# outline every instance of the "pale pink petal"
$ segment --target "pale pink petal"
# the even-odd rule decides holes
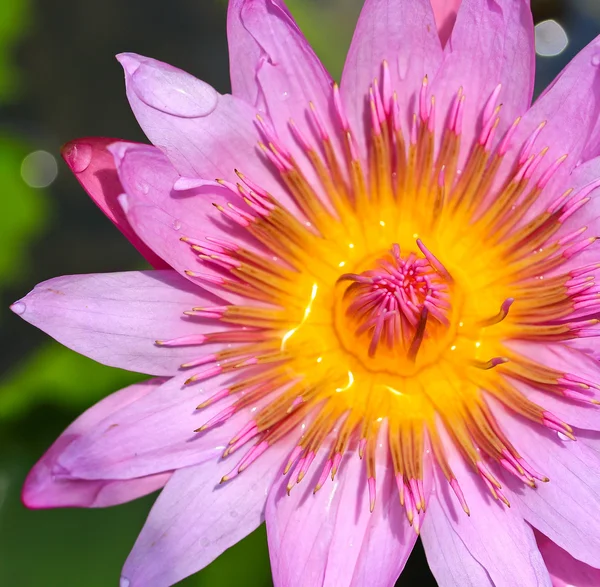
[[[438,29],[438,33],[442,44],[446,43],[450,37],[454,25],[461,0],[431,0],[432,7],[434,12],[436,24]]]
[[[260,91],[257,78],[257,74],[267,57],[264,51],[256,41],[249,33],[242,22],[241,11],[245,0],[230,0],[228,4],[227,23],[227,35],[229,55],[231,87],[233,95],[251,105],[255,106],[260,111],[265,111],[264,97]]]
[[[465,97],[461,141],[462,158],[465,159],[472,143],[483,127],[482,114],[488,100],[501,83],[501,88],[496,101],[496,105],[502,104],[500,125],[497,130],[498,137],[530,106],[533,93],[535,65],[534,35],[532,15],[527,0],[462,0],[451,36],[445,48],[443,66],[433,80],[431,94],[435,96],[440,122],[445,124],[447,112],[461,87]]]
[[[291,118],[305,137],[318,138],[310,113],[310,102],[314,105],[327,130],[330,137],[335,137],[335,114],[331,104],[333,81],[308,43],[282,0],[232,0],[229,5],[228,19],[231,69],[234,96],[240,87],[244,88],[242,97],[258,110],[264,109],[276,135],[292,155],[310,181],[316,177],[304,150],[293,133],[290,124]],[[268,142],[268,137],[263,136],[264,142]]]
[[[567,235],[584,226],[588,226],[585,236],[596,236],[595,226],[591,226],[600,219],[600,157],[596,157],[576,166],[565,180],[565,184],[561,188],[561,192],[571,188],[575,194],[585,192],[586,197],[590,198],[589,202],[572,215],[562,224],[560,229],[557,233],[557,237]],[[563,274],[571,269],[595,262],[600,258],[600,253],[596,247],[592,247],[575,256],[551,274]],[[534,208],[527,217],[527,221],[532,218],[536,212]],[[543,203],[535,207],[540,211]]]
[[[376,77],[382,84],[382,61],[388,60],[392,89],[397,92],[400,107],[403,114],[402,123],[407,129],[416,107],[416,101],[424,76],[435,76],[441,64],[442,50],[436,27],[434,16],[429,0],[366,0],[355,31],[342,76],[341,90],[346,112],[361,144],[365,145],[369,111],[367,99],[370,87]]]
[[[103,364],[154,375],[173,375],[181,364],[197,356],[197,347],[160,347],[155,340],[166,340],[215,330],[214,321],[186,317],[182,313],[196,306],[204,306],[220,302],[217,298],[190,283],[173,271],[156,271],[82,275],[58,277],[39,284],[26,296],[11,306],[13,311],[66,346]]]
[[[600,157],[596,157],[575,167],[564,181],[563,185],[557,186],[558,193],[562,195],[569,188],[576,197],[585,197],[591,200],[569,217],[562,224],[553,239],[557,240],[586,226],[586,231],[582,233],[581,238],[594,237],[600,233]],[[594,246],[588,247],[576,255],[568,259],[557,268],[549,272],[549,276],[564,275],[574,269],[578,269],[584,266],[597,263],[600,259],[600,253],[597,242]],[[524,222],[528,222],[547,209],[550,198],[543,197],[530,209],[524,218]],[[590,341],[578,341],[569,341],[568,344],[577,343],[585,344]],[[592,274],[598,279],[600,272],[596,271]]]
[[[421,532],[421,537],[429,566],[439,587],[495,587],[485,569],[471,554],[454,529],[454,520],[447,517],[440,503],[440,499],[447,499],[442,495],[437,495],[438,487],[431,497]],[[449,492],[447,485],[438,488],[443,492]],[[448,500],[453,498],[447,495]]]
[[[579,156],[579,161],[586,161],[600,155],[600,118],[596,117],[586,129],[585,144],[581,149]],[[600,66],[600,37],[596,37],[583,51],[580,51],[563,71],[564,72],[578,61],[580,69],[585,67],[585,62],[581,57],[584,50],[585,52],[590,65],[589,70],[596,69],[596,73],[589,73],[590,76],[598,77],[598,66]],[[539,99],[541,99],[552,90],[553,85],[556,83],[556,78],[542,93]]]
[[[562,398],[550,393],[544,392],[523,382],[516,380],[511,381],[519,391],[531,401],[542,407],[562,421],[572,426],[593,430],[600,430],[600,407],[570,399]]]
[[[511,587],[517,585],[524,587],[551,586],[550,578],[536,544],[532,529],[524,521],[518,511],[505,507],[494,499],[479,476],[474,473],[458,450],[454,448],[451,438],[441,429],[440,434],[445,447],[449,465],[457,479],[470,511],[470,516],[465,513],[441,471],[436,467],[435,474],[436,496],[446,518],[451,521],[453,530],[458,536],[474,559],[481,564],[496,587]]]
[[[22,501],[28,507],[34,509],[60,507],[105,507],[133,500],[161,488],[171,476],[170,472],[139,478],[135,478],[124,481],[106,479],[100,480],[85,480],[62,478],[54,474],[55,465],[65,448],[82,436],[91,428],[106,418],[155,390],[164,380],[155,379],[132,385],[106,398],[88,410],[69,426],[35,465],[26,478],[22,492]]]
[[[246,230],[217,210],[216,205],[226,208],[232,203],[247,213],[253,213],[240,196],[235,196],[231,191],[215,182],[189,182],[201,185],[185,190],[174,190],[173,186],[179,177],[166,156],[160,151],[150,146],[132,146],[126,143],[118,143],[111,146],[125,193],[121,200],[129,222],[141,239],[183,276],[231,302],[244,304],[246,300],[238,295],[228,292],[218,285],[224,274],[219,265],[199,258],[200,253],[191,248],[191,244],[212,245],[206,237],[213,237],[232,243],[232,247],[242,246],[254,252],[263,251],[258,242],[248,235]],[[192,277],[187,271],[197,272],[205,276],[212,276],[212,280]],[[192,239],[187,243],[181,239]]]
[[[358,561],[352,577],[351,587],[361,587],[365,585],[382,586],[392,585],[394,578],[401,574],[414,545],[412,534],[416,534],[414,528],[407,528],[407,522],[405,510],[397,505],[399,499],[397,486],[394,481],[390,490],[390,485],[383,485],[389,492],[382,511],[376,507],[372,515],[374,519],[370,523],[362,545]],[[429,503],[432,490],[432,468],[433,464],[431,458],[426,454],[423,461],[424,495],[427,504]],[[422,524],[426,515],[421,514],[418,522]],[[389,475],[391,471],[391,464],[387,464],[389,469],[384,475]],[[377,486],[378,498],[382,488]]]
[[[600,382],[600,364],[585,353],[562,344],[551,344],[520,341],[512,341],[506,345],[520,355],[535,361],[549,368],[583,377],[592,382]],[[513,378],[512,383],[529,399],[553,414],[569,425],[592,430],[600,430],[600,407],[586,402],[562,398],[550,392],[546,392]],[[600,392],[590,390],[589,398],[596,397],[600,399]]]
[[[556,433],[534,425],[506,412],[504,408],[494,402],[494,412],[502,428],[521,454],[535,468],[551,480],[547,483],[539,483],[534,491],[517,480],[506,478],[506,486],[511,489],[508,497],[512,506],[532,525],[577,559],[595,567],[600,567],[600,459],[597,453],[583,443],[562,438]]]
[[[180,175],[189,178],[199,178],[208,180],[223,179],[237,183],[236,168],[276,196],[280,196],[282,191],[257,146],[260,137],[256,123],[256,110],[245,102],[232,96],[219,95],[213,88],[183,71],[162,62],[130,53],[117,56],[125,71],[127,95],[132,109],[140,125],[150,140],[164,151]]]
[[[287,447],[283,444],[272,447],[246,470],[232,481],[219,484],[222,477],[235,467],[237,460],[235,456],[223,461],[211,461],[175,472],[156,502],[122,572],[121,587],[168,587],[203,568],[228,548],[248,535],[262,523],[266,496],[275,477],[281,475],[282,459]]]
[[[553,583],[553,587],[597,587],[600,583],[600,569],[596,569],[578,561],[571,556],[564,550],[559,547],[541,533],[536,532],[536,538],[541,552],[552,578]]]
[[[600,432],[592,430],[577,429],[575,432],[577,439],[590,448],[596,452],[600,454]]]
[[[249,409],[241,411],[219,426],[200,432],[194,431],[231,406],[236,397],[232,396],[201,410],[196,407],[240,379],[230,374],[222,374],[192,385],[185,385],[185,380],[191,375],[215,367],[211,364],[187,371],[174,377],[152,393],[107,417],[90,428],[63,451],[57,462],[57,469],[72,478],[89,479],[128,479],[146,476],[194,465],[210,459],[218,459],[234,436],[252,418]],[[243,447],[238,453],[245,454]]]
[[[96,204],[127,238],[155,269],[166,269],[170,267],[140,240],[130,226],[118,201],[118,197],[123,191],[116,170],[113,157],[108,151],[106,147],[117,140],[115,139],[96,137],[88,137],[74,140],[64,145],[61,151],[63,158],[82,186]]]
[[[262,3],[255,2],[256,6],[252,8],[253,0],[230,0],[228,5],[227,26],[227,35],[229,46],[230,72],[232,91],[233,95],[256,107],[261,111],[266,111],[263,93],[258,80],[258,73],[270,57],[252,32],[252,23],[246,22],[245,18],[249,10],[257,9],[265,11],[267,19],[280,17],[281,15],[289,17],[286,22],[293,23],[293,17],[283,2],[272,0],[268,6]],[[298,35],[297,26],[294,24],[291,30],[291,34]],[[266,64],[272,67],[277,63]],[[274,17],[271,13],[277,10]]]
[[[596,122],[591,130],[588,138],[587,143],[581,155],[581,160],[584,161],[597,157],[600,153],[600,119],[596,121]]]
[[[537,181],[550,164],[566,154],[567,158],[558,169],[536,202],[532,212],[537,213],[548,205],[569,186],[569,175],[581,159],[593,126],[600,115],[600,57],[600,36],[579,53],[565,68],[522,118],[511,141],[511,146],[506,154],[503,170],[500,175],[514,168],[515,162],[523,151],[523,146],[541,124],[545,124],[531,145],[531,154],[538,156],[544,148],[549,148],[544,157],[545,164],[540,165],[530,179],[530,183]],[[594,153],[587,158],[598,155]]]
[[[369,499],[364,464],[356,454],[349,454],[343,460],[335,480],[328,479],[317,493],[313,495],[313,490],[320,476],[326,457],[316,458],[307,477],[287,495],[286,488],[290,476],[278,478],[270,491],[266,508],[266,519],[273,578],[276,587],[292,587],[296,585],[319,585],[337,587],[366,585],[365,580],[375,587],[392,585],[402,570],[416,539],[416,533],[410,527],[400,506],[391,469],[383,463],[378,466],[376,500],[374,513],[369,513]]]

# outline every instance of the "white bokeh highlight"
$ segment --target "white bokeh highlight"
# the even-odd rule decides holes
[[[546,20],[539,23],[535,26],[535,43],[536,53],[541,56],[548,57],[556,56],[563,52],[568,45],[568,37],[563,27],[556,20]]]

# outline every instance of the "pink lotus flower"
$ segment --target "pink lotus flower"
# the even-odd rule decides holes
[[[228,27],[233,95],[224,96],[179,69],[135,54],[120,54],[131,108],[154,146],[87,138],[67,144],[64,157],[87,191],[155,267],[163,270],[56,278],[39,285],[12,309],[68,347],[106,364],[158,377],[117,392],[86,412],[57,441],[28,476],[22,497],[29,508],[64,506],[102,507],[123,502],[164,487],[123,569],[122,587],[166,587],[195,572],[266,520],[275,585],[393,585],[420,532],[431,569],[441,586],[600,585],[600,444],[598,335],[600,253],[594,243],[599,230],[600,144],[600,39],[582,51],[531,108],[534,60],[532,16],[525,0],[464,0],[456,16],[445,2],[434,2],[447,44],[438,34],[430,0],[366,0],[339,87],[333,83],[280,0],[230,0]]]

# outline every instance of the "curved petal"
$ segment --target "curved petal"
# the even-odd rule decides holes
[[[432,7],[434,12],[436,24],[442,45],[445,45],[451,35],[455,23],[458,10],[462,0],[431,0]]]
[[[187,190],[174,190],[173,186],[179,177],[166,156],[154,147],[141,145],[133,146],[126,143],[117,143],[111,147],[126,197],[122,199],[128,220],[140,238],[183,276],[233,303],[246,303],[247,299],[222,289],[219,284],[224,274],[218,265],[204,261],[199,256],[184,239],[210,247],[207,237],[213,237],[232,243],[232,248],[242,245],[254,252],[262,252],[261,245],[250,236],[246,230],[219,212],[215,206],[227,207],[231,203],[249,214],[253,211],[245,204],[241,197],[237,197],[228,189],[214,182],[188,182],[197,186]],[[214,279],[202,279],[191,276],[188,271],[198,272]],[[187,187],[181,180],[178,184]]]
[[[549,571],[552,577],[553,587],[597,587],[600,583],[600,569],[596,569],[578,561],[572,557],[564,550],[559,547],[541,533],[536,532],[536,539]]]
[[[262,522],[266,495],[276,475],[280,474],[285,445],[274,445],[238,477],[228,482],[219,484],[220,479],[234,467],[236,460],[212,461],[176,471],[157,500],[124,566],[121,581],[121,587],[168,587],[206,566],[224,551],[256,529]]]
[[[58,277],[39,284],[26,296],[12,305],[11,309],[28,322],[39,328],[66,346],[101,363],[111,366],[154,375],[173,375],[181,364],[197,357],[198,351],[189,346],[168,347],[156,345],[156,340],[166,340],[189,335],[199,335],[214,328],[214,321],[189,318],[182,313],[194,307],[213,304],[220,301],[174,272],[175,271],[155,271],[81,275]]]
[[[547,86],[538,99],[539,101],[546,97],[547,94],[553,91],[553,87],[559,77],[577,65],[581,69],[585,69],[586,63],[585,64],[584,54],[588,61],[588,68],[590,77],[594,76],[598,77],[598,68],[600,65],[600,36],[598,36],[581,51],[576,55],[551,84]],[[587,161],[600,155],[600,121],[597,116],[586,129],[585,139],[586,143],[579,154],[579,158],[578,163]]]
[[[415,109],[417,97],[425,75],[435,76],[441,64],[442,50],[436,27],[434,15],[429,0],[366,0],[357,25],[342,76],[341,91],[346,113],[364,149],[369,111],[366,107],[370,87],[376,78],[381,79],[383,61],[387,60],[390,69],[391,89],[397,92],[401,110],[405,115],[402,121],[407,129]]]
[[[170,268],[166,263],[144,244],[131,228],[118,201],[118,197],[123,191],[116,170],[113,157],[107,149],[108,145],[117,141],[116,139],[97,137],[87,137],[71,141],[63,146],[61,153],[65,161],[81,185],[96,204],[117,227],[155,269],[166,269]]]
[[[195,431],[231,406],[236,397],[229,397],[202,409],[197,409],[198,405],[240,380],[235,375],[225,374],[215,376],[194,385],[185,385],[186,378],[207,367],[200,367],[195,370],[175,376],[151,393],[128,406],[108,416],[94,425],[62,451],[57,461],[57,471],[71,478],[94,480],[103,479],[131,479],[195,465],[210,459],[217,459],[224,451],[230,440],[251,418],[249,410],[242,410],[220,425],[199,433]]]
[[[152,59],[126,52],[117,57],[124,69],[127,95],[132,109],[140,125],[152,143],[164,151],[179,174],[184,177],[212,180],[219,178],[236,183],[238,178],[235,172],[236,167],[259,185],[277,197],[282,197],[282,190],[272,170],[260,154],[257,144],[260,137],[255,121],[256,109],[233,96],[219,95],[214,89],[182,70]]]
[[[331,137],[335,137],[335,113],[331,101],[333,81],[305,38],[282,0],[231,0],[229,4],[228,21],[228,35],[232,76],[232,86],[235,95],[243,87],[243,98],[257,109],[264,109],[270,120],[278,137],[282,141],[309,178],[315,175],[304,150],[292,132],[289,122],[291,118],[305,136],[313,136],[315,129],[310,116],[310,102],[314,105]]]
[[[445,48],[443,65],[433,81],[431,92],[441,109],[438,121],[445,122],[447,112],[460,87],[465,95],[461,140],[463,161],[473,141],[483,128],[482,113],[489,99],[500,83],[502,88],[496,98],[496,104],[502,104],[501,121],[497,131],[499,137],[530,106],[534,88],[535,56],[533,20],[528,0],[462,0],[451,35]]]
[[[243,0],[230,0],[228,4],[227,23],[227,34],[232,94],[249,104],[254,106],[260,111],[265,111],[264,99],[260,92],[257,77],[258,72],[267,58],[260,46],[244,26],[241,17],[241,9],[243,5]]]
[[[505,479],[512,495],[507,496],[512,504],[529,523],[578,560],[595,567],[600,567],[600,460],[597,453],[582,443],[561,439],[556,433],[531,424],[506,412],[500,405],[494,402],[494,413],[503,429],[525,459],[550,479],[549,483],[541,483],[533,490],[517,481]]]
[[[446,515],[441,505],[438,496],[434,493],[429,501],[427,511],[421,531],[421,537],[429,566],[439,587],[495,587],[488,574],[481,564],[477,562],[454,530],[454,524]]]
[[[269,494],[266,507],[267,531],[274,583],[276,587],[286,587],[300,584],[338,587],[364,585],[367,577],[369,584],[379,587],[392,585],[403,568],[416,540],[416,534],[408,524],[399,504],[391,470],[383,463],[378,466],[376,503],[373,513],[369,513],[369,501],[364,463],[355,455],[348,455],[342,462],[338,474],[333,482],[328,480],[315,495],[313,491],[321,472],[326,458],[316,459],[307,478],[287,495],[286,487],[289,481],[288,476],[277,479]]]
[[[591,130],[600,115],[600,36],[577,55],[563,70],[523,117],[516,130],[504,159],[502,170],[499,176],[513,168],[523,151],[523,147],[529,139],[533,139],[530,152],[538,156],[544,149],[549,148],[544,156],[544,163],[539,165],[529,180],[532,186],[550,165],[566,154],[567,158],[558,168],[529,213],[534,215],[547,206],[570,185],[568,179],[570,173],[581,161],[589,139]]]
[[[414,546],[416,534],[414,527],[407,527],[407,521],[405,511],[398,506],[397,486],[393,480],[391,486],[385,484],[384,474],[384,487],[377,487],[377,491],[384,490],[383,500],[385,499],[383,511],[378,514],[377,506],[372,515],[376,517],[371,521],[364,538],[357,564],[352,577],[351,587],[361,587],[365,585],[379,586],[384,587],[393,584],[395,578],[400,575]],[[432,463],[430,459],[425,457],[423,465],[424,475],[424,492],[426,501],[429,502],[432,488],[431,481],[431,471]],[[420,514],[420,524],[425,516]],[[387,469],[392,469],[390,464]],[[385,494],[386,488],[389,493]]]
[[[150,393],[165,381],[159,379],[153,379],[148,381],[132,385],[113,394],[89,409],[72,423],[53,444],[32,469],[25,480],[22,492],[22,500],[26,507],[34,509],[61,507],[105,507],[127,502],[162,488],[171,476],[171,472],[123,481],[106,479],[90,481],[57,477],[53,472],[57,461],[64,450],[72,443],[101,421]]]
[[[556,234],[556,238],[568,235],[583,227],[588,227],[583,236],[595,235],[600,226],[600,156],[576,166],[565,180],[561,190],[572,189],[574,194],[581,193],[591,200],[565,220]],[[573,269],[597,262],[600,257],[597,247],[589,247],[565,262],[548,274],[551,275],[562,275]],[[529,221],[541,212],[541,203],[530,210],[524,220]]]
[[[566,373],[575,374],[592,382],[600,381],[600,366],[597,361],[581,351],[562,344],[543,344],[521,341],[511,341],[508,346],[520,355],[537,362],[551,369]],[[560,397],[548,392],[543,391],[518,380],[514,379],[513,384],[529,399],[570,425],[591,430],[600,430],[600,406]],[[595,397],[590,393],[590,398]]]
[[[435,475],[436,495],[443,514],[451,525],[453,531],[463,543],[471,555],[486,571],[495,587],[512,587],[516,585],[524,587],[551,587],[550,578],[536,544],[532,529],[524,521],[519,513],[496,502],[479,477],[470,469],[462,456],[453,446],[452,440],[443,432],[444,443],[449,464],[461,488],[470,511],[469,517],[464,513],[441,471],[436,467]]]
[[[586,145],[581,154],[581,161],[587,161],[597,157],[600,153],[600,119],[596,121],[596,122],[590,132],[587,140]]]

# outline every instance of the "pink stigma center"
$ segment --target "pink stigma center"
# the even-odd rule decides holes
[[[413,361],[425,335],[428,318],[443,324],[448,324],[446,313],[450,307],[449,301],[450,295],[447,282],[444,276],[435,269],[427,258],[420,258],[411,252],[403,259],[399,244],[394,244],[388,256],[379,260],[376,269],[364,271],[360,274],[343,274],[338,281],[352,281],[351,285],[347,288],[344,295],[352,300],[346,311],[346,315],[357,324],[356,337],[368,331],[371,339],[368,351],[369,357],[374,357],[379,344],[383,343],[390,349],[397,347],[403,349]]]

